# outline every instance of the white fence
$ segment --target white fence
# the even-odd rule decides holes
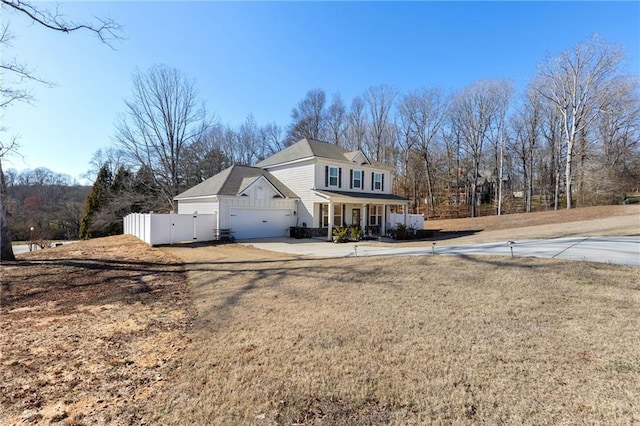
[[[411,227],[417,230],[421,230],[424,229],[424,214],[407,214],[407,227]],[[400,213],[390,213],[388,219],[388,224],[394,229],[398,223],[404,223],[404,214]]]
[[[123,219],[124,223],[124,234],[128,234],[133,235],[152,246],[162,244],[171,244],[188,241],[191,242],[210,241],[215,239],[214,229],[217,223],[215,214],[156,214],[152,213],[146,214],[133,213],[128,215]]]

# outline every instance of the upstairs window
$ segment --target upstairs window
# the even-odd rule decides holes
[[[385,190],[384,189],[384,176],[382,173],[378,173],[372,172],[372,190],[381,191]]]
[[[325,166],[325,187],[336,187],[340,188],[341,186],[342,169],[338,167],[330,166]]]
[[[352,175],[352,179],[351,180],[352,184],[352,188],[362,189],[363,187],[363,180],[362,182],[363,172],[360,170],[353,170],[351,171]]]

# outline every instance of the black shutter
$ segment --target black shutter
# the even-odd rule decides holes
[[[374,188],[374,172],[372,172],[371,175],[371,189],[373,192]]]
[[[382,174],[381,177],[381,190],[384,191],[384,174]]]
[[[325,187],[328,187],[329,181],[329,167],[327,166],[325,166]]]
[[[350,169],[350,189],[353,189],[353,169]]]
[[[364,190],[364,181],[365,177],[364,170],[361,170],[361,176],[360,189]]]
[[[338,188],[341,188],[342,174],[342,168],[339,168],[338,171],[339,171],[338,178]]]

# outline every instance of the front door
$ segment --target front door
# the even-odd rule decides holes
[[[353,225],[360,226],[361,224],[361,211],[358,207],[358,209],[352,209],[352,219],[351,224]]]

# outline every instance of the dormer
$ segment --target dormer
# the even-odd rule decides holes
[[[355,151],[347,152],[344,155],[348,161],[358,165],[371,165],[371,163],[367,157],[366,157],[362,151],[358,150]]]

